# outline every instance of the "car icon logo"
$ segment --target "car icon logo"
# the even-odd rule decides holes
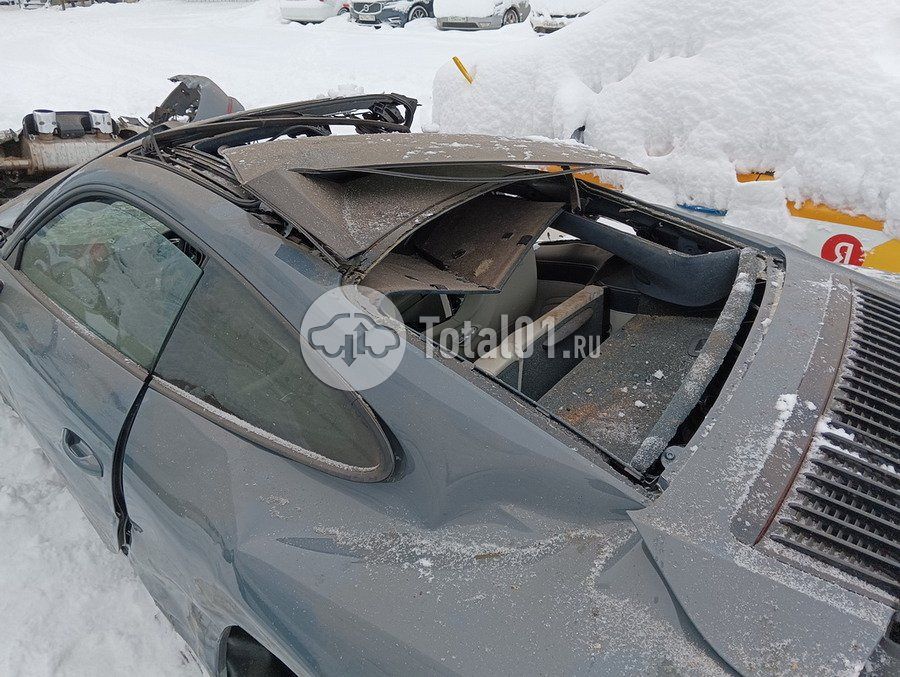
[[[360,313],[338,313],[325,324],[311,328],[308,339],[312,347],[330,358],[340,358],[347,366],[351,366],[359,357],[366,355],[376,358],[383,358],[392,350],[399,348],[401,344],[400,336],[395,329],[376,323],[370,316]],[[338,331],[328,331],[336,328]]]
[[[361,391],[378,385],[387,379],[399,366],[405,351],[405,328],[399,313],[389,299],[376,290],[350,285],[329,290],[316,299],[303,316],[300,329],[305,341],[300,345],[307,365],[316,377],[331,386],[339,389]]]

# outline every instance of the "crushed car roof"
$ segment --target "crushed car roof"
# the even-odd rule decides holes
[[[647,173],[643,169],[619,157],[575,142],[498,137],[472,134],[414,134],[402,135],[378,134],[282,139],[263,144],[247,145],[223,151],[237,173],[250,181],[261,173],[278,168],[307,173],[349,170],[425,167],[444,165],[468,165],[503,164],[526,165],[574,165],[585,168],[611,169]]]
[[[266,204],[311,237],[325,245],[337,258],[347,261],[389,237],[391,243],[444,212],[499,185],[537,176],[523,167],[561,166],[571,170],[594,168],[647,173],[643,169],[619,157],[573,142],[506,138],[481,135],[416,134],[376,134],[282,139],[221,149],[239,182]]]

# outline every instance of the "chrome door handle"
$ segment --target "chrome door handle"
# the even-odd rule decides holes
[[[88,444],[83,441],[79,436],[68,428],[63,428],[62,443],[65,453],[74,464],[87,473],[98,477],[102,477],[103,473],[102,465]]]

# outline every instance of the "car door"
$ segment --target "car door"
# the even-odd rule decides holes
[[[311,629],[298,618],[303,613],[284,592],[303,598],[316,596],[294,588],[293,580],[275,572],[264,576],[273,536],[265,524],[272,506],[258,501],[272,492],[266,478],[281,477],[299,498],[321,486],[353,489],[356,480],[372,482],[389,474],[394,463],[389,443],[372,412],[358,394],[331,388],[312,374],[301,352],[301,335],[240,278],[211,256],[198,283],[166,344],[128,435],[122,470],[124,496],[133,525],[129,557],[145,585],[174,625],[214,666],[223,628],[238,622],[273,650],[305,643],[297,637]],[[292,567],[303,567],[299,549],[280,545]],[[286,603],[295,608],[284,624],[274,621],[281,612],[271,609]],[[259,632],[243,614],[265,620]]]
[[[0,380],[4,393],[65,479],[88,517],[109,547],[117,548],[117,521],[113,487],[114,458],[122,429],[175,318],[200,275],[199,258],[160,218],[114,194],[81,195],[59,203],[24,228],[25,235],[0,267]]]

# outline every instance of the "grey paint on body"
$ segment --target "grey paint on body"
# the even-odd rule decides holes
[[[786,247],[787,271],[767,293],[768,327],[757,322],[706,424],[664,475],[668,488],[661,494],[644,491],[608,467],[595,451],[537,422],[524,400],[493,398],[485,376],[464,376],[455,364],[425,358],[419,342],[409,341],[400,370],[365,396],[395,439],[398,471],[386,482],[362,483],[336,478],[253,445],[165,395],[151,380],[125,446],[123,484],[133,531],[129,557],[158,603],[213,673],[224,670],[222,637],[231,626],[241,626],[299,674],[615,674],[830,673],[865,661],[886,628],[891,609],[756,551],[732,536],[730,523],[768,451],[779,396],[796,392],[821,327],[824,294],[843,271]],[[104,459],[142,380],[39,309],[4,264],[0,300],[0,385],[66,476],[89,513],[109,500],[82,471],[68,467],[53,437],[66,424],[86,430]],[[68,180],[67,187],[111,184],[158,207],[203,249],[218,253],[295,326],[312,300],[340,282],[340,274],[321,259],[286,242],[243,210],[157,166],[107,157]],[[695,222],[703,228],[729,234],[728,228]]]

